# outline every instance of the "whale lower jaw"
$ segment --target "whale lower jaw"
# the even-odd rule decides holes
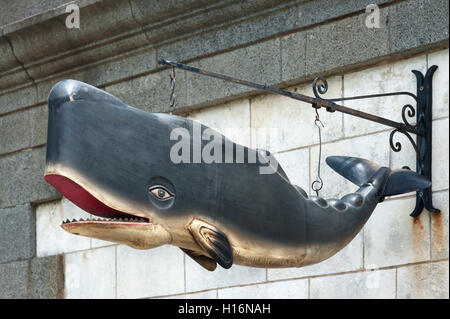
[[[136,221],[114,221],[112,222],[108,220],[81,220],[68,223],[64,223],[61,227],[68,232],[74,234],[107,241],[120,244],[125,244],[133,248],[140,249],[151,249],[162,245],[171,243],[172,239],[170,234],[160,225]]]

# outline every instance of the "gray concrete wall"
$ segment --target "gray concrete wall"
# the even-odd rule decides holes
[[[64,5],[54,8],[42,6],[42,14],[12,9],[0,16],[0,237],[0,298],[139,297],[190,296],[207,298],[252,296],[288,298],[355,297],[405,298],[448,297],[448,150],[448,59],[448,1],[415,0],[407,1],[269,1],[199,1],[80,1],[80,29],[66,29]],[[437,217],[426,212],[416,222],[407,216],[413,204],[413,194],[391,199],[381,205],[360,235],[335,259],[307,268],[281,270],[234,267],[229,271],[205,272],[175,249],[168,247],[142,252],[102,242],[66,235],[58,226],[63,217],[83,214],[43,181],[47,116],[46,98],[51,87],[60,79],[77,79],[107,90],[129,104],[150,112],[168,112],[169,70],[156,64],[159,55],[254,81],[292,89],[296,87],[310,95],[310,81],[318,74],[329,77],[329,97],[416,89],[411,69],[425,71],[428,66],[436,64],[433,129],[441,141],[434,151],[433,187],[436,205],[444,211]],[[284,98],[264,95],[251,89],[177,71],[177,113],[195,119],[220,130],[234,128],[248,133],[244,144],[254,147],[264,145],[258,138],[258,129],[272,127],[286,133],[271,142],[268,148],[274,152],[292,180],[307,190],[317,164],[317,137],[313,125],[313,111]],[[391,167],[414,166],[414,157],[406,142],[401,153],[389,151],[387,128],[342,115],[321,113],[326,126],[324,152],[363,156]],[[411,101],[388,99],[363,105],[366,110],[400,121],[400,108]],[[324,167],[325,185],[323,196],[338,196],[352,188]],[[367,4],[380,4],[380,28],[370,29],[365,26]],[[155,277],[144,279],[138,265],[150,266]],[[99,267],[104,270],[102,277],[97,276]],[[124,275],[124,268],[136,270]],[[360,107],[359,102],[348,106]]]

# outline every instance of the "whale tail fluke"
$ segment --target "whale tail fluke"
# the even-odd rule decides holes
[[[341,156],[331,156],[326,159],[327,164],[334,170],[345,178],[357,185],[361,186],[370,181],[374,174],[378,172],[381,167],[378,165],[368,160],[361,158]],[[400,169],[396,170],[390,171],[382,196],[389,196],[401,194],[427,188],[431,186],[431,182],[424,177],[408,169]]]
[[[389,196],[401,194],[413,191],[423,190],[429,188],[431,185],[431,181],[420,175],[415,172],[408,169],[400,169],[391,171],[385,188],[382,196]]]

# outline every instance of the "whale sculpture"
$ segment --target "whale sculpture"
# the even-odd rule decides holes
[[[328,157],[327,162],[335,171],[359,186],[358,190],[339,199],[325,199],[308,195],[303,189],[291,183],[282,169],[269,153],[242,147],[216,132],[214,142],[188,134],[197,126],[203,134],[208,128],[189,119],[169,114],[148,113],[127,105],[110,94],[87,84],[72,80],[58,82],[51,90],[48,101],[49,109],[45,180],[80,208],[101,219],[76,220],[63,222],[62,228],[70,233],[128,245],[138,249],[147,249],[167,244],[177,246],[206,269],[214,271],[217,263],[226,269],[236,264],[257,267],[299,267],[320,262],[334,255],[354,238],[366,222],[379,202],[388,196],[430,187],[430,182],[410,170],[391,170],[364,159],[338,156]],[[223,156],[228,151],[242,151],[240,161],[226,162],[196,160],[192,150],[209,147]],[[172,156],[179,155],[180,149],[173,149],[185,137],[185,151],[192,152],[174,161]],[[272,174],[260,174],[263,166],[274,168]],[[179,133],[174,140],[173,132]]]

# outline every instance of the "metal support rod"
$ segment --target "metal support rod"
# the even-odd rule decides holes
[[[159,63],[162,64],[168,65],[188,71],[216,78],[250,87],[280,95],[311,104],[316,108],[324,107],[330,112],[338,111],[347,114],[368,120],[395,128],[401,131],[404,131],[418,135],[423,136],[424,132],[410,125],[394,121],[368,113],[357,110],[341,105],[336,104],[332,101],[315,97],[310,97],[296,92],[292,92],[252,82],[213,72],[179,63],[175,61],[170,61],[163,58],[159,58]]]

